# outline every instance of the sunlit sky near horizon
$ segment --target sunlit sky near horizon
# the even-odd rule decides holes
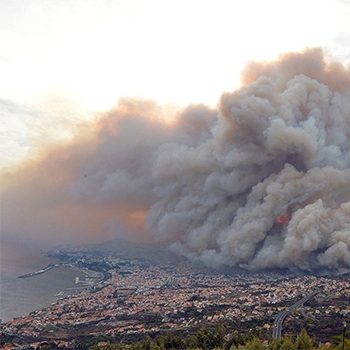
[[[121,96],[131,96],[154,99],[160,102],[185,106],[191,103],[204,103],[214,107],[223,91],[232,91],[238,87],[240,72],[248,61],[276,59],[279,53],[302,50],[306,47],[321,46],[335,59],[345,64],[350,63],[350,2],[338,0],[244,0],[188,1],[132,0],[125,1],[99,0],[2,0],[0,6],[0,120],[2,127],[0,133],[1,168],[29,155],[34,144],[45,143],[45,139],[68,137],[75,124],[93,117],[113,107]]]

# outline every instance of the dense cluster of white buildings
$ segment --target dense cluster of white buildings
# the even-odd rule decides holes
[[[237,274],[233,275],[216,272],[212,273],[200,272],[189,265],[182,263],[174,267],[166,266],[151,266],[146,268],[135,260],[125,262],[117,269],[110,270],[111,276],[108,280],[96,282],[92,289],[58,299],[50,306],[3,324],[2,328],[6,333],[32,337],[38,337],[51,332],[58,334],[72,326],[87,326],[93,323],[95,328],[89,330],[90,334],[134,333],[167,329],[184,329],[201,323],[214,322],[218,320],[230,320],[241,322],[259,320],[264,328],[270,329],[274,318],[279,312],[303,296],[309,294],[318,288],[322,291],[315,296],[323,301],[350,295],[350,284],[346,279],[310,276],[299,277],[274,273],[246,274]],[[350,313],[350,307],[346,305],[334,307],[330,301],[328,307],[305,307],[303,314],[316,319],[320,314],[330,316],[334,313]],[[118,265],[118,260],[109,257],[114,266]]]

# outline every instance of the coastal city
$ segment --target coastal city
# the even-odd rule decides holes
[[[83,252],[64,252],[69,261],[63,265],[85,272],[86,278],[83,282],[77,279],[77,294],[70,294],[65,291],[56,295],[51,305],[0,325],[5,335],[19,337],[33,341],[45,339],[61,339],[61,346],[72,345],[72,335],[107,336],[129,337],[146,333],[186,330],[217,322],[224,322],[238,329],[249,328],[270,334],[277,315],[301,298],[312,293],[316,294],[302,308],[295,311],[286,321],[287,327],[296,318],[311,326],[317,327],[318,320],[328,320],[333,323],[335,319],[350,321],[350,284],[347,278],[340,276],[319,276],[309,275],[299,276],[289,273],[270,272],[258,273],[230,273],[210,270],[193,265],[188,262],[150,264],[138,259],[121,258],[110,254],[104,256]],[[95,266],[95,272],[86,267]]]

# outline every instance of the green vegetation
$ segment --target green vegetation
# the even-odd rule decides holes
[[[343,350],[343,345],[342,341],[333,344],[329,343],[321,344],[315,339],[311,338],[304,328],[295,339],[288,337],[283,337],[279,339],[262,339],[255,335],[251,334],[239,334],[237,331],[229,335],[225,334],[225,328],[221,323],[217,323],[214,328],[203,327],[194,334],[189,333],[183,336],[177,335],[173,335],[170,331],[164,336],[157,335],[153,338],[148,334],[140,341],[129,344],[122,344],[109,342],[97,343],[89,348],[92,350],[117,350],[121,349],[140,350],[173,350],[177,349],[196,350],[290,350],[311,350],[316,349]],[[350,350],[350,341],[345,340],[344,346],[344,350]]]

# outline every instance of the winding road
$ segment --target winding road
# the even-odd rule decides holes
[[[276,318],[274,323],[272,336],[277,339],[281,337],[282,327],[283,322],[287,315],[292,312],[294,311],[301,306],[307,301],[319,292],[320,292],[320,288],[310,294],[305,296],[287,309],[279,313]]]

